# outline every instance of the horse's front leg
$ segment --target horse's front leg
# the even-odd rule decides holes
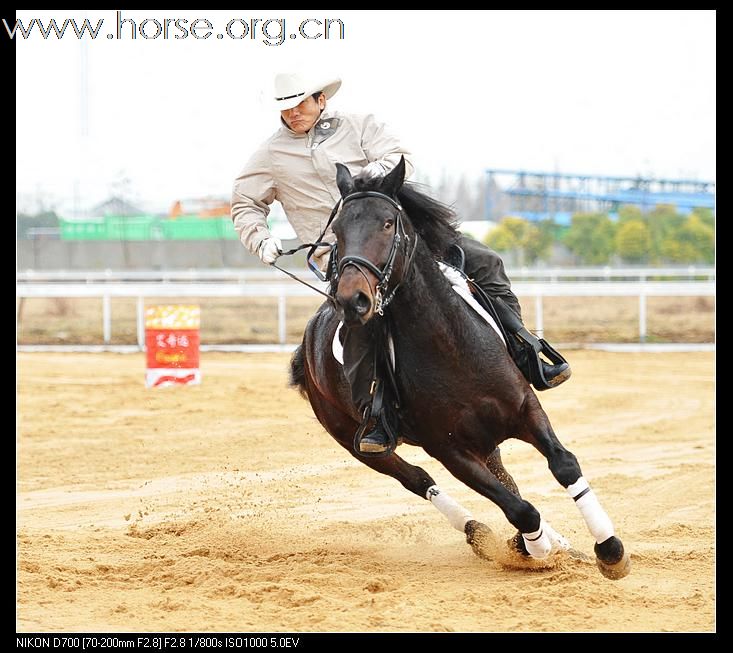
[[[490,558],[486,544],[489,538],[493,538],[493,534],[488,526],[474,519],[470,512],[446,492],[440,489],[432,478],[420,467],[408,463],[394,452],[385,456],[364,456],[355,452],[351,443],[338,440],[358,460],[376,471],[394,478],[400,482],[405,488],[424,499],[429,500],[432,504],[448,521],[455,529],[465,534],[466,540],[479,557]]]
[[[541,519],[539,512],[531,503],[521,498],[515,484],[505,479],[500,480],[488,467],[489,461],[482,461],[472,455],[462,451],[451,449],[436,456],[450,473],[477,492],[489,499],[501,509],[508,520],[521,534],[525,550],[533,557],[539,559],[545,558],[552,550],[556,535]],[[497,472],[504,471],[503,466],[498,464],[495,456],[491,465]]]
[[[471,513],[446,493],[439,489],[432,477],[420,467],[408,463],[394,452],[385,456],[365,456],[355,451],[353,445],[353,435],[359,424],[349,415],[327,400],[321,395],[314,392],[311,395],[311,404],[318,419],[335,440],[358,460],[378,472],[389,476],[400,482],[406,489],[420,497],[429,500],[447,519],[452,526],[466,535],[467,541],[478,555],[487,557],[481,550],[480,540],[491,534],[490,529],[485,525],[473,519]]]
[[[546,457],[550,470],[558,482],[567,490],[583,517],[590,532],[596,540],[594,547],[598,567],[603,575],[613,580],[622,578],[630,572],[630,559],[620,539],[615,536],[613,523],[584,477],[575,456],[562,446],[554,432],[547,416],[535,396],[531,396],[525,404],[527,432],[517,436],[531,444]]]

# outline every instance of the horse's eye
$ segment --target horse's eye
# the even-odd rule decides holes
[[[384,229],[387,230],[391,229],[393,225],[393,220],[387,220],[384,225]]]

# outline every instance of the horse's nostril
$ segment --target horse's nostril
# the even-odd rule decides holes
[[[357,314],[362,315],[366,314],[369,310],[371,306],[371,302],[369,298],[364,292],[358,291],[352,298],[351,302],[353,307]]]

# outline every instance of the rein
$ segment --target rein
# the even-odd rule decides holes
[[[334,297],[327,293],[301,279],[287,270],[279,266],[274,262],[270,264],[270,265],[284,273],[296,281],[304,285],[327,298],[330,301],[335,302]],[[282,253],[281,256],[287,256],[292,255],[299,251],[308,247],[312,247],[314,249],[321,246],[327,246],[333,250],[334,246],[332,243],[322,242],[315,243],[308,243]],[[310,259],[308,259],[308,265],[311,270],[315,272],[318,271],[317,275],[320,277],[322,274],[316,266],[311,265]],[[323,281],[328,280],[324,278]]]
[[[309,248],[306,258],[307,264],[310,270],[322,281],[329,281],[331,274],[324,275],[318,267],[311,260],[313,255],[318,247],[327,247],[332,253],[335,249],[335,244],[323,240],[325,234],[340,208],[343,200],[339,200],[334,207],[324,228],[315,243],[306,243],[285,252],[281,252],[281,256],[290,256],[304,249]],[[277,265],[273,262],[271,266],[279,270],[298,282],[308,287],[318,293],[324,296],[330,301],[335,304],[335,300],[333,296],[304,281],[293,274]]]

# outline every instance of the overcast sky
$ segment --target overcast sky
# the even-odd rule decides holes
[[[232,180],[255,147],[278,127],[279,114],[265,105],[275,72],[302,68],[340,75],[344,84],[329,108],[373,114],[390,125],[413,151],[419,172],[435,179],[443,172],[479,177],[486,167],[620,175],[646,175],[716,180],[716,16],[714,11],[382,11],[180,10],[122,11],[122,18],[134,20],[149,38],[132,39],[130,22],[123,25],[122,39],[116,38],[116,12],[16,12],[26,28],[32,19],[89,19],[93,26],[104,19],[98,38],[78,40],[69,26],[62,39],[42,37],[36,25],[25,40],[17,32],[17,178],[19,198],[41,191],[70,209],[76,189],[78,203],[87,207],[107,197],[116,178],[129,177],[133,197],[150,210],[166,210],[176,199],[212,195],[229,196]],[[242,18],[251,27],[253,18],[268,20],[268,37],[261,33],[262,22],[256,24],[256,38],[232,39],[223,32],[229,20]],[[186,36],[169,20],[167,38],[155,32],[169,17],[188,29],[196,18],[208,20],[214,26],[208,39]],[[305,33],[313,37],[327,17],[344,23],[344,37],[339,39],[338,23],[331,23],[330,38],[306,39],[297,33],[303,20]],[[237,37],[243,33],[242,21],[234,21],[229,30]],[[286,37],[279,46],[281,27],[284,19]],[[202,21],[197,32],[202,37],[208,30]]]

